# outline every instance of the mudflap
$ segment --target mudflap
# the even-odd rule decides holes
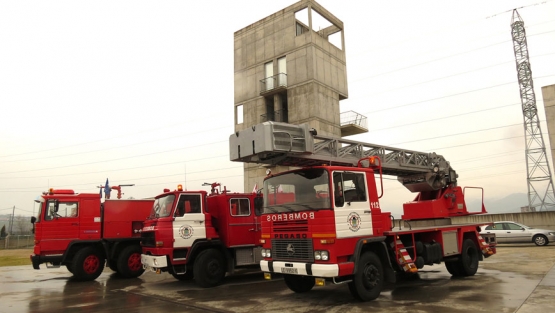
[[[39,270],[40,268],[40,256],[38,255],[30,255],[30,259],[32,263],[32,265],[35,270]]]

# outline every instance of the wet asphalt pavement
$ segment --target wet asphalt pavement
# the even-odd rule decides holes
[[[436,312],[497,312],[540,313],[555,312],[555,244],[540,248],[533,245],[507,245],[498,247],[498,254],[480,263],[480,269],[475,276],[462,279],[454,279],[448,274],[443,265],[425,266],[417,279],[401,282],[385,290],[377,300],[364,303],[353,300],[346,285],[328,285],[324,287],[316,287],[306,294],[296,294],[288,290],[280,276],[266,282],[259,271],[253,270],[227,277],[224,284],[215,288],[205,289],[197,287],[193,281],[183,282],[176,280],[168,274],[146,273],[136,279],[122,279],[108,269],[94,282],[76,282],[65,268],[33,270],[31,266],[0,267],[0,312],[173,312],[177,311],[194,312]]]

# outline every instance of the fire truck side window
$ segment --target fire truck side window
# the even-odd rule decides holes
[[[246,199],[231,199],[230,202],[230,212],[231,216],[249,216],[250,214],[250,204],[249,199],[244,198]]]
[[[58,214],[62,217],[77,217],[78,215],[78,203],[74,202],[60,202],[59,205]]]
[[[336,206],[343,206],[340,199],[337,197],[342,197],[345,202],[367,202],[365,179],[363,173],[356,173],[344,172],[342,173],[334,173],[335,203]]]
[[[363,174],[355,173],[343,173],[343,180],[345,199],[346,202],[366,202],[366,189],[364,185],[364,178]]]
[[[183,194],[180,195],[177,207],[175,214],[176,217],[182,217],[186,214],[195,213],[201,213],[201,195],[195,195]]]
[[[343,186],[342,175],[340,172],[334,172],[333,175],[334,195],[335,206],[338,207],[342,207],[344,204]]]
[[[51,220],[55,218],[56,217],[55,206],[55,202],[54,200],[50,200],[46,203],[46,207],[45,220]]]

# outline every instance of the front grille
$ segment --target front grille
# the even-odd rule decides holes
[[[311,239],[272,239],[272,255],[274,260],[281,261],[293,261],[310,262],[314,262],[314,255],[312,241]]]
[[[155,247],[155,232],[142,232],[141,235],[141,245],[144,247]]]

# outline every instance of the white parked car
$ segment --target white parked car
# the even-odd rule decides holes
[[[481,234],[495,234],[498,243],[530,243],[532,242],[539,246],[545,246],[550,242],[555,240],[555,231],[553,230],[538,229],[514,222],[510,221],[500,221],[498,222],[494,222],[493,225],[485,225],[481,227]]]

